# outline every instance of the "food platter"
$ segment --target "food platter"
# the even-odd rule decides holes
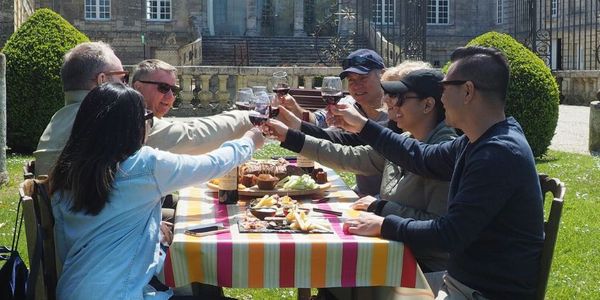
[[[290,189],[278,188],[271,190],[262,190],[257,188],[259,187],[255,185],[251,187],[240,186],[238,190],[239,195],[244,196],[256,196],[254,197],[263,196],[269,194],[277,194],[282,196],[287,195],[292,196],[296,196],[309,195],[319,193],[325,191],[331,187],[331,183],[328,182],[323,184],[318,184],[317,188],[305,190],[298,190]],[[212,180],[207,183],[207,187],[211,190],[218,191],[218,184],[215,184]]]

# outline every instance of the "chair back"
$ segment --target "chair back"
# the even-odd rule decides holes
[[[34,179],[35,177],[35,160],[31,160],[26,162],[25,162],[23,166],[23,174],[24,180],[29,179]]]
[[[548,217],[544,223],[544,241],[540,263],[541,263],[536,295],[536,299],[544,299],[551,268],[554,250],[557,238],[563,206],[564,195],[566,191],[566,188],[563,182],[556,178],[551,178],[547,175],[543,174],[539,174],[539,179],[543,197],[545,198],[546,193],[550,192],[553,197]]]
[[[47,299],[51,300],[55,299],[58,274],[56,259],[54,236],[54,223],[48,190],[47,181],[43,181],[31,179],[27,179],[19,186],[20,200],[23,206],[29,257],[31,268],[39,262],[40,266],[37,278],[29,278],[35,281],[35,299]],[[35,249],[37,245],[41,245],[41,254],[40,261],[36,261]],[[41,238],[41,243],[37,242],[38,237]]]

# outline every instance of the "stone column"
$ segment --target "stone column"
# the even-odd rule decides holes
[[[589,148],[588,146],[590,152],[600,152],[600,101],[592,101],[590,105],[589,129]]]
[[[307,89],[313,89],[313,86],[314,76],[304,76],[304,88]]]
[[[200,97],[202,104],[208,104],[212,98],[212,94],[210,91],[210,81],[211,75],[207,74],[200,74],[200,79],[202,90],[199,94],[200,94]]]
[[[6,124],[7,126],[6,117],[6,61],[4,53],[0,53],[0,185],[3,185],[9,181],[8,174],[6,167],[6,148],[7,144],[6,139]]]
[[[293,36],[296,37],[301,37],[306,36],[306,32],[304,30],[304,1],[293,1],[294,3],[294,29]]]
[[[247,0],[246,11],[247,15],[246,16],[246,36],[258,36],[257,23],[257,11],[256,0]]]
[[[180,75],[179,78],[179,82],[182,89],[180,93],[180,94],[182,101],[180,108],[192,108],[191,101],[193,97],[191,84],[192,80],[192,76],[190,75]]]
[[[218,76],[217,74],[219,81],[219,85],[218,83],[219,88],[217,93],[217,97],[219,101],[219,102],[224,104],[228,102],[229,100],[230,95],[227,89],[227,82],[229,75],[225,74],[219,74]]]

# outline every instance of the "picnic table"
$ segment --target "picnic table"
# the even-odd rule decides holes
[[[245,288],[300,288],[382,286],[394,286],[400,294],[418,298],[432,299],[432,295],[424,276],[411,251],[402,243],[379,238],[350,235],[343,232],[343,217],[331,215],[325,216],[332,226],[333,234],[265,233],[240,233],[236,218],[246,210],[244,206],[218,204],[217,193],[204,184],[181,190],[175,218],[174,238],[165,262],[164,275],[165,282],[172,287],[184,286],[196,282],[224,287]],[[358,198],[333,170],[325,167],[331,186],[325,193],[303,197],[293,197],[300,201],[326,197],[329,201],[312,205],[331,210],[347,211],[350,204]],[[229,232],[201,237],[191,236],[184,234],[185,229],[193,225],[215,223],[220,222],[230,228]],[[300,295],[306,295],[306,290],[301,290]]]

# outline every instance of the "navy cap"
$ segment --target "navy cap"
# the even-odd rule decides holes
[[[381,56],[374,51],[369,49],[359,49],[349,54],[347,58],[342,61],[342,68],[344,69],[339,75],[340,78],[343,79],[348,76],[348,73],[367,74],[372,70],[379,69],[384,69],[385,65]]]
[[[443,75],[439,70],[433,69],[419,69],[421,70],[416,70],[409,73],[400,81],[382,81],[381,85],[384,91],[389,94],[394,94],[401,95],[410,91],[417,93],[421,97],[425,98],[428,97],[432,97],[437,100],[440,100],[443,90],[439,82],[443,79]]]

